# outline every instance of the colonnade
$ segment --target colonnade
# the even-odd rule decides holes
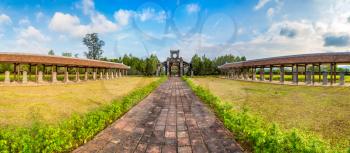
[[[320,85],[345,85],[345,72],[337,72],[337,63],[316,63],[318,64],[312,63],[314,64],[299,64],[277,65],[266,65],[247,67],[236,67],[221,69],[222,73],[223,73],[225,78],[237,80],[243,80],[262,81],[267,82],[265,81],[271,82],[273,81],[274,71],[277,67],[279,74],[279,83],[284,84],[285,82],[285,77],[286,73],[292,74],[292,84],[298,85],[300,81],[298,76],[303,75],[304,77],[304,84],[309,85],[315,85],[316,82]],[[265,80],[265,74],[267,68],[269,73],[267,80]],[[328,68],[321,69],[324,64]],[[289,68],[290,72],[287,72],[286,72],[286,68]],[[259,80],[257,80],[257,73],[259,76]],[[301,69],[304,71],[300,71],[300,67],[304,67]],[[258,68],[259,72],[256,72]],[[315,80],[318,76],[317,81]],[[337,75],[339,76],[337,79]]]
[[[13,72],[8,71],[10,70],[5,71],[4,80],[4,84],[9,84],[12,82],[16,82],[25,84],[30,81],[31,75],[35,76],[34,82],[39,83],[49,82],[52,83],[62,82],[65,83],[72,82],[76,82],[92,80],[106,80],[127,76],[127,69],[112,68],[94,67],[89,67],[67,66],[52,65],[32,64],[28,64],[28,69],[22,67],[26,64],[15,63],[13,68]],[[64,67],[63,74],[63,81],[58,81],[57,77],[59,72],[58,69]],[[70,79],[70,73],[69,69],[74,68],[73,74],[74,79]],[[48,82],[44,79],[46,75],[50,75]],[[47,74],[47,70],[48,66],[51,71],[51,75]],[[42,66],[44,70],[39,70],[38,66]],[[11,72],[13,74],[13,78],[11,81]],[[32,71],[34,65],[34,72]]]

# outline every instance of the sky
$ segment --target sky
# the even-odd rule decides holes
[[[52,49],[56,55],[60,55],[64,52],[70,52],[83,58],[87,48],[82,42],[82,38],[88,33],[98,33],[100,38],[105,41],[104,51],[103,55],[109,58],[114,58],[129,54],[143,58],[155,53],[161,60],[165,60],[169,55],[169,49],[179,49],[182,57],[188,61],[194,54],[205,55],[211,58],[221,55],[230,54],[247,57],[247,59],[253,59],[286,55],[329,52],[342,52],[349,51],[350,43],[350,0],[219,0],[151,0],[147,1],[137,0],[33,0],[29,1],[17,0],[0,0],[0,52],[19,52],[41,54],[45,54]]]

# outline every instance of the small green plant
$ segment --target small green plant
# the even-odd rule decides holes
[[[73,115],[68,119],[56,125],[48,125],[40,123],[35,123],[29,128],[14,128],[0,129],[0,152],[6,153],[13,152],[27,152],[31,153],[40,152],[67,152],[92,139],[98,132],[102,130],[111,123],[120,117],[149,94],[167,79],[163,77],[144,87],[136,89],[132,92],[124,97],[120,100],[113,101],[111,104],[104,106],[84,115],[79,115],[77,114]]]
[[[200,86],[194,84],[189,78],[183,76],[183,78],[194,92],[201,100],[209,105],[213,109],[217,116],[221,119],[225,126],[227,128],[235,134],[235,138],[243,144],[248,144],[249,148],[255,152],[292,152],[299,153],[303,152],[307,153],[316,152],[314,153],[323,152],[341,152],[343,151],[331,150],[330,145],[321,139],[315,136],[301,132],[296,129],[289,131],[280,129],[277,124],[271,123],[267,123],[259,117],[255,115],[253,115],[246,109],[241,110],[241,111],[233,109],[232,103],[226,103],[222,101],[217,97],[213,95],[210,91]]]

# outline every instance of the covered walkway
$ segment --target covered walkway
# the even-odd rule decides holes
[[[345,76],[349,74],[345,69],[341,70],[338,69],[339,65],[346,66],[350,65],[350,52],[337,52],[335,53],[326,53],[304,54],[288,56],[284,56],[251,60],[241,62],[229,63],[222,65],[218,67],[221,71],[225,78],[241,80],[250,80],[254,81],[258,80],[264,82],[274,82],[274,75],[278,75],[278,83],[283,84],[287,80],[285,76],[287,75],[291,76],[291,84],[300,85],[300,80],[304,80],[301,84],[310,85],[345,85]],[[266,78],[266,72],[268,76]]]
[[[61,56],[41,55],[32,54],[14,53],[0,53],[0,64],[8,66],[5,68],[3,84],[18,83],[26,84],[31,80],[36,83],[41,83],[46,82],[55,83],[60,82],[57,77],[61,74],[63,75],[62,82],[67,83],[71,81],[78,82],[84,80],[111,79],[127,75],[127,71],[129,67],[121,63],[117,63],[95,60],[77,58],[65,57]],[[73,78],[69,76],[73,74]],[[34,75],[34,78],[31,76]]]

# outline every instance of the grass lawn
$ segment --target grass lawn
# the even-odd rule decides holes
[[[319,87],[297,86],[280,85],[264,83],[260,83],[230,80],[211,77],[195,77],[197,78],[192,78],[193,82],[208,89],[224,101],[234,103],[237,109],[242,109],[245,107],[255,114],[262,117],[266,122],[275,122],[283,128],[286,129],[290,129],[295,128],[318,135],[332,144],[335,148],[345,148],[350,146],[350,87]]]
[[[62,84],[58,85],[32,86],[0,86],[0,126],[22,126],[26,127],[31,125],[35,121],[40,121],[44,123],[53,124],[57,123],[59,121],[68,117],[73,113],[85,113],[105,104],[110,103],[112,99],[117,99],[127,94],[136,88],[145,86],[158,79],[159,78],[141,77],[125,77],[112,80],[92,81],[66,85]]]

